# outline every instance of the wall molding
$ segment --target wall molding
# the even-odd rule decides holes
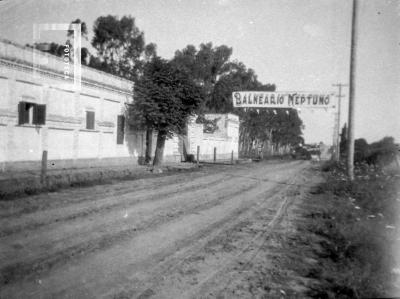
[[[81,97],[82,96],[85,96],[94,98],[98,99],[102,98],[99,96],[93,95],[86,93],[84,93],[80,92]]]
[[[98,125],[104,127],[111,127],[111,128],[115,127],[115,124],[111,122],[107,121],[101,121],[97,122]]]
[[[29,84],[37,86],[43,86],[43,84],[37,83],[30,81],[18,79],[14,80],[17,82]]]
[[[79,124],[82,122],[81,119],[73,117],[68,117],[59,115],[49,114],[47,117],[47,121],[52,122],[61,122],[66,123]]]
[[[115,100],[106,98],[103,99],[106,101],[115,102],[116,103],[120,103],[120,101],[119,100]]]
[[[83,129],[79,129],[80,132],[85,132],[96,133],[100,133],[100,131],[99,130],[95,130]]]
[[[55,127],[48,127],[48,129],[53,130],[59,130],[70,131],[74,131],[74,130],[73,128],[69,128]]]

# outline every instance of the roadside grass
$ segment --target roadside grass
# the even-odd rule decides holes
[[[47,175],[44,182],[41,181],[40,176],[36,175],[31,177],[13,178],[0,182],[0,201],[13,200],[21,197],[39,194],[45,192],[54,192],[62,189],[73,188],[88,187],[96,185],[103,185],[110,184],[114,181],[134,180],[172,175],[181,172],[192,172],[199,171],[201,167],[181,168],[177,168],[165,166],[162,172],[154,172],[150,169],[134,169],[136,168],[117,170],[104,168],[99,170],[95,169],[90,169],[74,172],[66,170],[64,173],[53,174]]]
[[[307,253],[317,260],[317,264],[310,267],[302,268],[298,262],[295,271],[314,281],[307,295],[316,298],[366,298],[389,297],[395,294],[400,295],[400,290],[395,288],[396,282],[399,278],[392,270],[399,267],[399,261],[395,249],[398,244],[400,217],[400,178],[399,171],[387,171],[370,167],[356,167],[356,179],[352,182],[346,180],[343,165],[331,164],[321,166],[321,171],[326,171],[326,182],[312,190],[303,213],[303,221],[299,223],[298,232],[302,241],[305,252],[307,246],[313,248]]]

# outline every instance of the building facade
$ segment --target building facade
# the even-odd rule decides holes
[[[65,61],[61,58],[13,43],[6,40],[0,40],[0,170],[4,171],[13,170],[40,169],[43,152],[47,152],[48,168],[66,168],[124,164],[139,164],[145,152],[145,133],[129,130],[126,119],[126,108],[133,100],[133,82],[81,65],[79,87],[71,77],[66,78],[65,69]],[[163,160],[170,161],[182,161],[182,138],[175,137],[166,141]],[[194,124],[199,135],[197,140],[204,139],[202,129]],[[205,142],[200,145],[206,151],[213,143]],[[219,152],[228,151],[225,143]],[[151,152],[155,151],[155,135]],[[229,135],[225,134],[218,137],[222,140]],[[188,143],[191,150],[197,145]],[[192,128],[187,131],[193,133]]]
[[[48,152],[49,167],[68,167],[110,163],[117,158],[133,159],[141,154],[141,148],[129,147],[126,136],[125,123],[125,115],[126,104],[132,101],[133,83],[129,81],[83,66],[81,68],[80,88],[76,88],[73,79],[66,79],[64,70],[65,64],[64,59],[12,43],[1,39],[0,45],[0,165],[2,170],[35,168],[41,160],[43,151]],[[139,134],[130,137],[141,139]],[[129,144],[134,144],[134,139]]]
[[[194,118],[191,119],[188,124],[187,134],[188,144],[188,154],[197,155],[197,148],[199,145],[200,153],[200,160],[212,160],[214,157],[214,148],[216,149],[217,159],[230,159],[233,152],[233,156],[236,160],[238,157],[239,131],[239,116],[232,114],[206,114],[205,118],[209,120],[214,120],[216,124],[217,128],[214,132],[208,133],[204,128],[203,124],[199,124],[195,122]]]

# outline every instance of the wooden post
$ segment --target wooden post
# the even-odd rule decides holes
[[[41,171],[41,183],[44,183],[46,175],[47,175],[47,161],[48,153],[46,150],[42,152],[42,156]]]
[[[356,87],[355,89],[356,69],[356,53],[358,28],[358,7],[357,9],[358,0],[353,0],[352,23],[351,45],[350,64],[349,100],[348,130],[347,147],[347,173],[350,180],[354,180],[354,109],[355,95]]]
[[[234,152],[232,149],[231,156],[231,163],[233,166],[234,162],[233,164],[234,156]]]
[[[213,158],[215,164],[216,161],[216,157],[217,149],[218,148],[214,147],[214,157]]]
[[[336,96],[338,99],[338,109],[336,119],[336,123],[334,135],[334,144],[336,148],[335,150],[336,152],[334,157],[335,161],[340,161],[340,134],[341,128],[340,123],[341,123],[340,119],[341,115],[341,100],[344,96],[342,93],[342,87],[348,86],[347,84],[337,83],[338,84],[333,84],[333,86],[338,87],[338,95]]]
[[[197,165],[199,165],[199,158],[200,150],[200,146],[197,146],[197,158],[196,156],[197,161]]]

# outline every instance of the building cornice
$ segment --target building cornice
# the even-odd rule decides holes
[[[25,61],[14,61],[2,58],[0,60],[0,66],[8,67],[14,69],[15,69],[29,73],[35,72],[41,75],[62,81],[66,80],[63,73],[59,72],[55,72],[44,68],[37,68],[30,64]],[[84,78],[81,79],[81,84],[86,86],[118,93],[125,95],[132,96],[133,94],[131,90],[117,88],[113,86]],[[70,81],[72,85],[74,80],[70,79]],[[41,85],[43,84],[32,83],[32,84]]]
[[[65,62],[63,58],[28,47],[20,45],[11,41],[0,38],[0,65],[22,70],[26,72],[34,72],[43,76],[51,77],[65,82],[69,81],[73,84],[73,78],[65,79]],[[99,89],[108,90],[131,96],[133,93],[133,86],[134,82],[84,65],[80,65],[80,70],[81,84]],[[70,61],[71,67],[74,65]]]

